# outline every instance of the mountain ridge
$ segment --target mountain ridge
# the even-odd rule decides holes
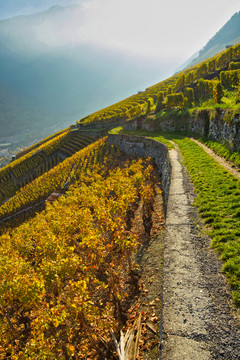
[[[222,51],[229,45],[235,45],[240,42],[240,11],[234,14],[221,28],[206,44],[203,48],[199,50],[199,55],[192,60],[192,57],[179,67],[180,70],[193,66],[213,56]]]
[[[56,124],[56,119],[69,125],[75,120],[106,106],[150,85],[155,78],[160,79],[170,74],[169,63],[149,62],[138,58],[128,57],[122,53],[108,50],[85,43],[68,43],[68,38],[73,32],[76,39],[79,21],[74,22],[66,39],[59,39],[56,29],[60,29],[62,34],[65,30],[65,25],[74,15],[78,20],[82,17],[79,5],[71,5],[67,7],[53,7],[46,11],[28,16],[20,16],[0,21],[0,54],[1,58],[0,73],[6,83],[14,89],[14,93],[19,94],[19,101],[23,105],[20,113],[15,111],[16,107],[14,100],[9,99],[10,106],[9,123],[11,129],[10,133],[15,130],[18,132],[22,126],[23,131],[29,130],[22,120],[24,112],[28,114],[28,124],[33,128],[46,128],[49,123]],[[6,123],[0,124],[2,136],[8,133]],[[4,119],[6,111],[0,108],[0,118]],[[44,34],[39,30],[43,28],[47,32]],[[41,125],[37,124],[42,116]],[[42,25],[38,28],[37,21]],[[3,84],[1,84],[3,93],[4,91]],[[49,135],[45,133],[42,137]],[[41,114],[39,117],[34,114]],[[23,99],[27,99],[27,103]]]

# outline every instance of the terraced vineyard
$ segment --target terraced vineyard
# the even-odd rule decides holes
[[[77,125],[53,135],[21,152],[16,159],[0,171],[0,222],[1,226],[0,253],[0,353],[3,358],[20,359],[88,359],[98,358],[117,359],[110,337],[110,327],[117,333],[130,319],[128,312],[134,299],[142,288],[139,282],[139,270],[134,261],[134,254],[139,244],[136,229],[142,228],[144,247],[149,239],[157,185],[152,160],[133,159],[120,152],[120,148],[109,144],[106,137],[101,139],[86,134],[86,130],[90,131],[122,124],[127,125],[133,120],[149,119],[153,122],[167,120],[186,111],[189,117],[195,111],[209,108],[213,110],[208,122],[222,109],[230,109],[222,120],[227,124],[236,123],[235,136],[238,130],[240,107],[240,45],[235,45],[216,56],[147,89],[129,98],[81,119]],[[233,290],[233,301],[236,306],[240,306],[239,204],[240,182],[214,163],[197,144],[181,136],[169,135],[179,146],[197,192],[196,204],[207,227],[208,235],[212,237],[212,244],[218,251],[223,262],[223,269]],[[211,140],[208,145],[235,161],[235,166],[239,166],[239,157],[232,150],[226,151],[225,144],[217,145]],[[145,134],[141,128],[139,134],[151,136],[167,145],[170,150],[173,145],[161,133]],[[147,283],[152,284],[153,278],[149,277]],[[135,317],[138,311],[134,310],[131,316]],[[141,127],[141,120],[135,127]],[[150,330],[154,332],[152,324]]]
[[[23,357],[56,359],[74,357],[79,359],[103,356],[114,360],[114,350],[111,344],[110,327],[117,333],[123,321],[125,312],[130,308],[132,297],[138,286],[135,278],[133,255],[137,246],[137,237],[131,229],[131,223],[136,209],[141,201],[143,208],[142,221],[145,227],[154,197],[154,170],[150,161],[126,159],[115,146],[109,146],[105,138],[81,150],[24,188],[1,208],[2,214],[10,213],[16,209],[18,203],[20,209],[45,197],[56,188],[61,188],[66,180],[71,184],[66,194],[53,204],[47,203],[46,209],[35,217],[14,229],[2,234],[0,244],[1,276],[0,292],[1,296],[0,307],[0,348],[2,357],[19,358]]]
[[[94,166],[98,161],[102,162],[103,154],[106,153],[111,157],[111,151],[104,139],[96,142],[84,148],[73,155],[67,158],[63,161],[47,172],[33,180],[28,184],[20,189],[19,191],[0,207],[0,220],[7,218],[15,213],[17,213],[30,206],[32,206],[46,200],[49,195],[55,190],[63,190],[67,188],[68,184],[75,181],[76,177],[80,176],[80,173],[84,173],[90,165]]]
[[[50,139],[48,138],[40,143],[39,146],[34,146],[21,153],[14,161],[0,170],[0,182],[1,186],[0,193],[0,203],[13,196],[17,191],[43,174],[47,172],[65,159],[86,146],[95,140],[95,138],[77,131],[72,131],[68,129],[58,134]]]
[[[99,124],[106,125],[109,123],[117,123],[126,122],[153,113],[159,113],[160,117],[166,110],[201,107],[206,100],[211,100],[208,106],[211,107],[221,102],[223,96],[229,97],[228,91],[237,93],[237,89],[239,81],[240,43],[211,58],[193,67],[179,73],[157,84],[146,89],[146,90],[88,116],[80,120],[77,124],[81,127]],[[226,100],[225,105],[233,106]],[[235,101],[239,98],[239,89]]]

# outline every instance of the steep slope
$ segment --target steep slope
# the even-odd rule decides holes
[[[183,109],[189,112],[189,117],[193,108],[197,109],[203,107],[214,109],[214,107],[235,109],[232,115],[239,114],[239,89],[238,91],[239,82],[240,44],[239,44],[228,49],[212,58],[194,66],[148,88],[144,91],[130,97],[79,120],[78,125],[80,128],[97,126],[113,126],[114,124],[136,120],[136,126],[138,126],[143,118],[147,119],[150,114],[157,114],[149,121],[153,121],[157,119],[161,122],[168,115],[167,121],[180,115]]]
[[[138,222],[146,225],[149,208],[153,203],[155,178],[150,161],[128,159],[115,147],[109,145],[105,138],[74,155],[70,161],[76,165],[73,173],[74,181],[66,195],[53,204],[47,203],[46,209],[32,219],[19,226],[0,236],[0,272],[2,280],[0,286],[1,312],[0,333],[1,354],[5,357],[25,357],[43,359],[69,358],[84,359],[105,358],[115,360],[116,356],[112,345],[111,329],[117,333],[127,319],[135,318],[134,300],[139,293],[138,279],[134,272],[135,264],[133,256],[137,245],[137,234],[131,230],[134,214],[140,203],[144,207]],[[145,349],[157,346],[148,343]],[[62,176],[63,166],[56,175]],[[11,331],[9,324],[13,324],[15,331]],[[22,243],[22,237],[27,237]]]
[[[240,42],[240,11],[235,13],[231,18],[208,42],[199,52],[199,53],[194,59],[190,59],[182,66],[182,70],[184,68],[190,67],[202,61],[215,55],[226,48],[226,46],[235,45]]]
[[[240,43],[202,63],[153,86],[142,92],[85,118],[76,126],[57,134],[20,154],[16,162],[1,170],[1,190],[9,185],[16,185],[16,175],[20,179],[28,173],[29,168],[35,170],[34,162],[44,154],[48,161],[56,149],[70,153],[69,157],[44,174],[38,169],[37,177],[28,184],[24,182],[15,196],[16,188],[10,193],[11,198],[0,207],[1,226],[0,257],[0,273],[3,280],[0,285],[1,314],[0,329],[0,345],[4,357],[17,358],[24,356],[31,358],[97,358],[117,359],[111,341],[110,327],[117,335],[129,318],[127,326],[131,326],[141,310],[137,296],[141,291],[144,298],[144,306],[151,308],[157,304],[159,311],[162,285],[158,287],[158,298],[152,299],[149,284],[155,284],[155,273],[149,273],[145,284],[139,283],[140,272],[133,262],[133,254],[137,246],[137,235],[132,223],[138,213],[137,227],[143,227],[143,248],[147,249],[148,263],[152,262],[149,251],[154,197],[161,194],[157,186],[153,163],[149,159],[145,161],[128,158],[120,151],[124,141],[110,143],[104,138],[75,153],[76,135],[92,128],[102,128],[122,123],[136,127],[142,125],[142,121],[163,122],[179,115],[191,114],[193,106],[210,106],[219,113],[223,105],[234,111],[239,111],[239,90]],[[225,262],[224,270],[234,290],[233,298],[236,305],[240,306],[239,241],[239,212],[240,182],[230,176],[199,150],[198,145],[188,139],[175,139],[181,149],[200,195],[196,200],[206,224],[210,226],[214,242]],[[185,328],[192,320],[192,313],[201,318],[202,328],[196,327],[193,332],[184,337],[191,347],[193,339],[203,342],[203,346],[193,356],[204,357],[204,343],[215,340],[211,353],[232,356],[239,343],[239,334],[228,332],[232,325],[225,316],[227,328],[223,327],[222,312],[218,309],[216,314],[206,294],[212,283],[204,282],[200,272],[194,263],[194,257],[198,259],[199,269],[212,259],[207,256],[208,246],[203,248],[198,229],[197,236],[192,239],[194,247],[199,244],[201,248],[190,253],[195,273],[203,282],[196,282],[196,293],[189,288],[188,318],[174,314],[173,324],[180,322]],[[152,308],[152,316],[146,315],[147,322],[142,324],[143,334],[148,326],[155,335],[160,333],[154,326],[160,322],[158,316]],[[136,138],[137,148],[128,136],[125,144],[131,149],[153,149],[152,145],[148,147],[141,139]],[[192,300],[205,298],[206,312],[190,306]],[[177,210],[172,220],[182,220],[183,211],[175,203],[170,206]],[[36,205],[46,206],[45,210],[36,215],[27,213]],[[57,202],[49,203],[57,193],[63,195],[66,183],[69,190]],[[180,287],[182,279],[173,284],[181,298],[185,294]],[[189,278],[189,253],[182,264]],[[146,341],[146,348],[158,346],[156,338],[152,341]],[[71,130],[74,135],[69,144],[61,141],[67,138]],[[185,215],[190,217],[190,212],[183,197]],[[161,228],[163,222],[162,215],[157,217],[157,226]],[[177,181],[181,189],[173,192],[183,196],[183,186]],[[161,265],[157,262],[151,264],[158,273]],[[205,322],[205,316],[213,315],[214,321]],[[156,157],[156,162],[164,151],[162,146]],[[188,231],[194,228],[184,221]],[[220,327],[220,331],[215,331],[215,323]],[[4,223],[11,220],[6,230]],[[136,298],[136,307],[131,303]],[[145,341],[141,341],[140,346],[145,346]],[[236,116],[233,123],[239,123]],[[206,250],[199,259],[199,253]],[[186,247],[184,242],[183,256]],[[198,291],[203,293],[199,298]]]

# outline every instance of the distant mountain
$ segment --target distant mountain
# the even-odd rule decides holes
[[[44,129],[59,123],[60,129],[70,124],[94,111],[116,102],[171,74],[171,66],[167,63],[151,62],[96,47],[85,42],[82,27],[83,17],[82,6],[74,6],[65,7],[55,6],[44,12],[28,16],[19,16],[9,19],[0,21],[0,94],[4,94],[5,107],[0,107],[0,124],[1,136],[20,129]]]
[[[235,13],[231,18],[208,42],[199,52],[199,54],[192,59],[192,56],[186,63],[182,64],[181,69],[183,69],[194,65],[204,60],[213,56],[222,51],[229,45],[234,45],[240,42],[240,11]]]

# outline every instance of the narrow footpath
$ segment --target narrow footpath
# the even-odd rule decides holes
[[[198,216],[196,209],[191,206],[193,198],[193,188],[188,176],[180,163],[177,149],[168,151],[172,167],[172,176],[167,211],[163,274],[164,281],[163,290],[163,319],[161,339],[161,360],[199,360],[218,359],[235,360],[240,359],[240,332],[236,317],[231,306],[231,291],[221,271],[221,264],[216,253],[210,246],[210,239],[201,232],[201,221]]]

